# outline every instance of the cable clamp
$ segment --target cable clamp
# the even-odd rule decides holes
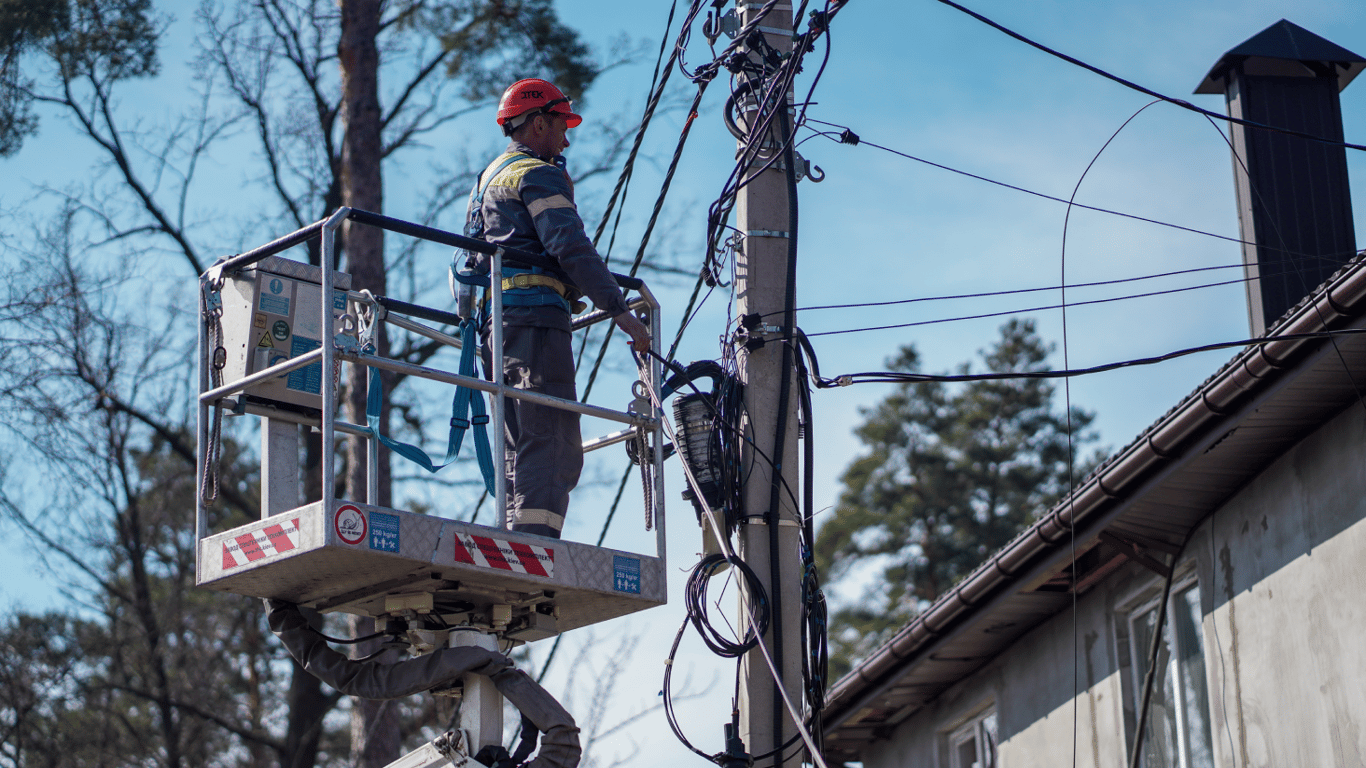
[[[854,383],[851,375],[840,375],[835,378],[834,381],[837,386],[843,387],[852,385]]]
[[[790,239],[790,232],[786,231],[772,230],[750,230],[745,233],[746,237],[769,237],[786,239]]]

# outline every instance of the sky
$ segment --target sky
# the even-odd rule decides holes
[[[808,112],[808,129],[859,134],[857,147],[802,131],[799,153],[825,173],[823,182],[801,181],[798,307],[883,302],[1072,285],[1240,263],[1240,247],[1225,240],[1084,210],[1068,213],[1066,206],[898,156],[872,144],[1029,190],[1123,212],[1226,237],[1237,237],[1232,160],[1218,123],[1133,91],[1047,55],[934,0],[851,0],[833,22],[830,57]],[[1053,350],[1052,365],[1082,368],[1249,336],[1244,288],[1235,284],[1067,309],[1025,310],[1058,304],[1059,291],[799,313],[798,324],[811,336],[823,375],[882,370],[901,345],[916,345],[925,371],[948,372],[993,343],[1005,316],[842,334],[853,329],[1009,312],[1033,319]],[[1366,17],[1352,0],[1157,0],[1125,2],[976,0],[968,6],[1025,36],[1164,94],[1223,113],[1223,97],[1190,95],[1222,53],[1283,18],[1356,52],[1366,52]],[[680,589],[698,546],[691,509],[677,497],[683,485],[675,467],[668,477],[670,605],[566,637],[560,659],[586,644],[600,665],[613,657],[620,637],[640,635],[639,645],[624,667],[608,721],[656,703],[665,652],[684,614]],[[1099,446],[1121,449],[1232,356],[1230,350],[1074,379],[1058,399],[1094,412]],[[735,148],[718,115],[724,84],[711,88],[675,181],[667,238],[699,255],[707,204],[721,191]],[[864,385],[816,392],[816,510],[828,510],[839,500],[839,476],[861,449],[852,431],[891,385]],[[39,185],[60,186],[86,172],[91,162],[56,119],[46,119],[41,137],[0,165],[0,206],[15,206]],[[660,0],[560,1],[561,17],[601,50],[623,33],[657,48],[670,6]],[[690,634],[674,667],[711,691],[678,706],[693,741],[706,751],[719,751],[734,668],[715,659]],[[698,761],[678,745],[655,712],[598,745],[600,766],[631,754],[624,764],[643,768]],[[644,62],[607,72],[582,103],[586,129],[618,112],[639,113],[654,52]],[[1069,303],[1238,280],[1239,269],[1067,291]],[[726,326],[726,295],[712,295],[679,349],[679,361],[716,358]],[[643,163],[627,206],[630,221],[613,260],[628,259],[659,184],[663,161]],[[137,91],[135,109],[150,120],[169,115],[184,101],[184,69],[170,66],[164,82]],[[611,493],[594,486],[576,494],[567,538],[595,538]],[[632,485],[607,543],[649,553]],[[59,598],[43,578],[6,581],[0,606],[35,607]],[[437,154],[453,143],[487,144],[491,109],[429,140]],[[1341,94],[1347,140],[1366,143],[1365,80]],[[680,115],[666,115],[652,129],[645,150],[667,159],[681,127]],[[1365,231],[1366,163],[1348,151],[1358,232]],[[661,284],[670,339],[692,280]],[[627,380],[617,376],[592,401],[622,407]],[[581,192],[586,219],[595,224],[605,190],[595,186]],[[189,4],[176,6],[172,53],[183,52]],[[394,190],[386,212],[401,218],[417,204]],[[590,476],[620,476],[619,454],[589,468]],[[6,555],[32,565],[21,539],[7,535]],[[693,67],[709,58],[697,33],[687,60]],[[820,57],[813,55],[798,88],[804,95]],[[832,599],[855,599],[857,588],[846,588]]]

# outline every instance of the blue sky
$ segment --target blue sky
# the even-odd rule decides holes
[[[1152,99],[1032,49],[934,0],[851,0],[832,25],[832,54],[807,116],[853,129],[863,140],[981,176],[1066,199],[1107,139]],[[826,173],[823,183],[802,182],[798,306],[886,301],[1055,286],[1060,283],[1065,206],[931,167],[863,144],[849,147],[815,136],[799,152]],[[1157,91],[1223,112],[1223,98],[1190,93],[1224,52],[1283,17],[1358,53],[1366,52],[1366,16],[1348,0],[1160,0],[1140,3],[980,0],[970,7],[1029,37]],[[1080,186],[1077,201],[1234,238],[1237,234],[1231,155],[1218,131],[1203,117],[1160,103],[1141,112],[1105,150]],[[1084,367],[1248,336],[1246,306],[1241,284],[1069,309],[1064,351],[1062,315],[1056,310],[1027,313],[1055,347],[1054,366]],[[1066,234],[1066,280],[1071,283],[1129,278],[1184,269],[1240,263],[1237,244],[1088,211],[1073,211]],[[1075,379],[1070,402],[1096,412],[1101,445],[1121,448],[1233,355],[1230,351],[1189,356],[1178,361]],[[824,375],[880,369],[901,344],[916,344],[927,371],[948,371],[992,343],[1004,317],[812,338]],[[718,119],[725,83],[712,86],[675,183],[672,237],[698,255],[707,204],[719,192],[733,155],[733,141]],[[860,449],[851,433],[865,408],[891,391],[883,384],[817,392],[817,510],[837,501],[839,475]],[[1056,292],[800,314],[798,323],[809,333],[985,314],[1058,303]],[[0,162],[0,207],[16,207],[39,184],[61,187],[83,174],[93,160],[49,115],[41,136],[16,157]],[[682,615],[678,576],[668,606],[597,631],[598,642],[610,651],[614,633],[645,632],[627,673],[621,711],[652,701],[667,644]],[[564,19],[601,47],[623,31],[656,47],[669,9],[664,1],[559,2]],[[678,667],[721,676],[710,696],[679,706],[701,748],[718,750],[731,673],[690,638]],[[136,91],[129,107],[148,121],[164,120],[185,104],[184,69],[172,64],[190,31],[192,3],[177,8],[164,79]],[[582,133],[618,110],[639,111],[653,59],[607,73],[585,101]],[[656,715],[609,741],[601,760],[642,747],[632,766],[672,765],[687,757]],[[715,357],[725,326],[725,295],[714,295],[679,351],[680,361]],[[1235,279],[1241,272],[1234,269],[1067,293],[1071,302]],[[676,498],[682,478],[670,476],[672,570],[686,568],[697,548],[690,509]],[[492,146],[491,111],[455,125],[431,142],[435,157],[455,146]],[[576,496],[569,537],[594,537],[607,499],[588,488]],[[1365,80],[1341,94],[1347,140],[1366,142]],[[646,165],[627,207],[637,234],[659,185],[660,167]],[[6,582],[0,605],[61,599],[52,591],[22,580]],[[681,124],[676,116],[658,120],[647,145],[660,155],[671,150]],[[1366,167],[1357,151],[1348,153],[1357,211],[1366,210]],[[665,287],[670,339],[686,296],[684,287]],[[594,223],[603,190],[582,190],[585,218]],[[647,551],[642,536],[614,529],[612,544]],[[402,217],[416,204],[391,191],[387,213]],[[624,380],[616,381],[594,402],[621,405]],[[10,562],[26,562],[21,542],[8,536]],[[706,59],[700,33],[687,59],[694,65]],[[620,458],[614,453],[598,471],[617,477]],[[634,252],[631,234],[624,234],[616,259]],[[219,157],[216,171],[231,180],[234,164]],[[817,60],[812,57],[798,91],[804,94]],[[619,515],[634,525],[639,501]]]

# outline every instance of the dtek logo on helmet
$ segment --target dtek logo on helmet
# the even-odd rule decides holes
[[[504,133],[510,135],[511,126],[520,122],[516,119],[526,113],[539,111],[563,117],[568,127],[573,128],[582,123],[582,118],[573,112],[571,102],[560,89],[548,81],[536,78],[529,78],[518,81],[507,88],[500,99],[497,115],[497,124],[504,127]]]

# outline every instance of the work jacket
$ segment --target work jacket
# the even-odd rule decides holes
[[[614,316],[628,310],[625,299],[619,287],[587,236],[573,199],[573,185],[566,171],[554,162],[536,157],[526,145],[513,140],[503,155],[488,166],[477,183],[487,183],[483,197],[484,239],[494,244],[547,256],[556,261],[562,274],[556,275],[592,301],[595,306]],[[548,301],[545,306],[504,306],[504,323],[570,329],[570,318],[564,304]],[[486,274],[489,269],[489,256],[471,253],[467,266],[477,272]],[[507,157],[516,151],[528,156],[518,159],[488,178]],[[473,213],[472,204],[467,217]]]

